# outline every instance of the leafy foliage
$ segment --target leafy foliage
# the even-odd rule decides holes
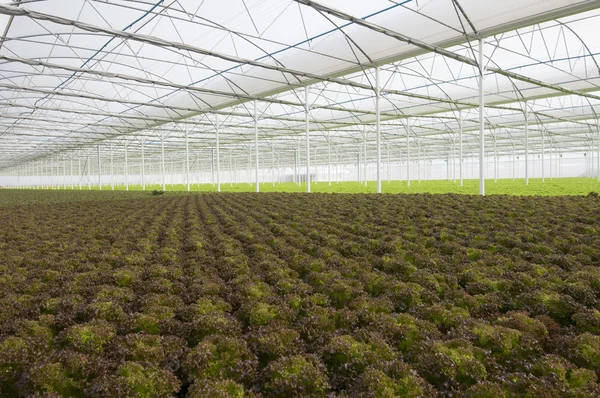
[[[289,397],[293,396],[354,397],[591,397],[600,396],[600,203],[595,196],[559,197],[485,197],[451,195],[371,196],[367,195],[203,194],[102,193],[102,199],[88,200],[90,193],[52,191],[47,193],[23,190],[36,204],[0,207],[0,397]]]

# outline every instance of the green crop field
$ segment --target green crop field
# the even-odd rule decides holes
[[[539,195],[548,196],[571,195],[582,195],[600,191],[600,182],[591,178],[564,178],[562,179],[548,179],[544,182],[540,179],[530,179],[529,185],[525,185],[525,179],[509,180],[486,180],[486,195]],[[410,187],[403,181],[382,182],[382,193],[427,193],[438,194],[451,193],[477,195],[479,191],[479,180],[465,180],[462,188],[458,181],[436,180],[428,181],[424,180],[420,182],[412,181]],[[375,181],[369,181],[366,186],[357,182],[348,182],[332,183],[330,187],[327,182],[312,182],[310,191],[321,193],[376,193],[376,185]],[[306,192],[306,184],[284,183],[261,183],[260,188],[261,192]],[[245,184],[227,184],[221,184],[221,192],[255,192],[255,185]],[[208,184],[192,184],[189,190],[201,192],[216,192],[216,185]],[[166,184],[166,191],[185,191],[187,186],[179,184]],[[147,185],[145,191],[162,190],[162,185]],[[129,185],[129,191],[139,191],[143,188],[139,185]],[[116,190],[125,190],[124,186],[120,185],[115,187]],[[104,191],[111,190],[111,186],[103,186]],[[97,190],[97,187],[92,186],[92,190]],[[87,186],[83,186],[83,190],[87,190]]]
[[[243,193],[170,193],[154,196],[149,192],[3,190],[4,204],[28,201],[18,206],[0,206],[0,397],[159,397],[521,397],[600,397],[600,198],[593,196],[525,196],[415,195]]]

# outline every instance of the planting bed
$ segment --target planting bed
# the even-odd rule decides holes
[[[412,195],[408,196],[249,194],[189,194],[121,200],[0,207],[0,396],[149,397],[307,396],[408,397],[600,397],[600,267],[600,200],[595,197],[481,197],[452,195]]]

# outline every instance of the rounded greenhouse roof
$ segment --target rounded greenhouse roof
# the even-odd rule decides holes
[[[473,0],[374,0],[370,1],[310,0],[151,1],[133,0],[25,0],[0,3],[0,26],[4,33],[0,51],[2,123],[0,169],[49,158],[104,148],[145,145],[149,156],[159,149],[159,141],[170,151],[183,151],[185,139],[194,150],[213,148],[218,125],[221,149],[237,150],[252,146],[257,135],[265,148],[297,148],[308,126],[314,148],[333,143],[344,153],[380,136],[383,144],[402,153],[413,141],[434,157],[446,153],[458,129],[465,132],[465,151],[479,151],[479,71],[483,67],[485,107],[483,123],[486,138],[493,139],[500,151],[513,151],[526,138],[534,144],[544,142],[568,152],[588,147],[597,133],[600,105],[597,27],[600,20],[599,1],[555,0],[507,0],[500,2]]]

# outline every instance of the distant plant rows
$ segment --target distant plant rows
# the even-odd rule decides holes
[[[0,396],[15,397],[320,397],[600,397],[600,201],[594,197],[478,197],[454,195],[401,195],[241,194],[168,195],[125,200],[0,207]]]
[[[97,200],[122,199],[145,196],[153,191],[163,192],[163,185],[146,185],[143,193],[141,185],[130,184],[126,194],[124,185],[116,185],[113,192],[110,185],[104,185],[102,191],[97,195],[93,194],[99,192],[97,186],[91,185],[89,191],[87,185],[83,186],[81,191],[76,184],[73,190],[67,185],[65,190],[43,190],[44,194],[27,190],[14,190],[0,189],[0,205],[10,203],[42,203],[69,202],[80,200]],[[531,178],[527,186],[524,179],[511,180],[513,179],[485,180],[485,191],[487,195],[557,196],[566,195],[586,195],[591,192],[600,192],[600,181],[594,178],[560,178],[543,180]],[[456,194],[479,195],[479,179],[465,179],[461,187],[459,180],[432,180],[412,181],[410,186],[404,181],[382,181],[382,192],[388,194]],[[330,186],[326,181],[312,181],[311,191],[317,193],[377,193],[376,181],[370,181],[366,184],[354,181],[332,182]],[[260,183],[260,192],[299,193],[306,193],[306,183],[283,182],[274,184],[268,183]],[[238,193],[255,192],[256,188],[255,184],[241,183],[232,184],[222,183],[220,192],[233,192]],[[190,190],[196,192],[217,192],[217,184],[190,184]],[[170,193],[187,192],[187,184],[166,184],[164,189]]]
[[[148,197],[152,195],[152,191],[132,191],[116,190],[114,191],[110,190],[97,191],[99,190],[64,190],[60,189],[54,190],[4,189],[0,189],[0,206],[29,205],[40,204],[67,203],[89,201],[124,200],[129,200],[137,198]]]

